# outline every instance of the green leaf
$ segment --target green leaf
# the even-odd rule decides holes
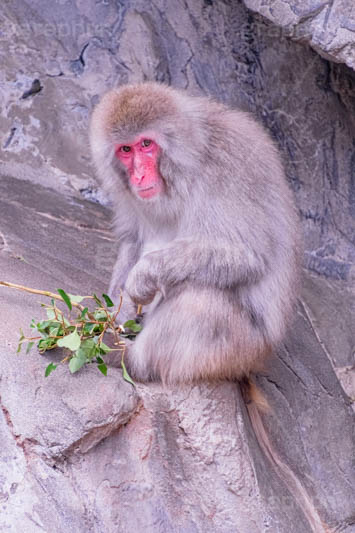
[[[107,345],[103,342],[102,341],[99,345],[99,349],[101,354],[106,354],[112,351],[112,349]]]
[[[46,367],[45,372],[45,377],[48,377],[51,373],[53,371],[57,368],[58,365],[56,365],[52,363],[51,363]]]
[[[124,328],[128,328],[134,332],[137,333],[141,331],[142,330],[142,326],[139,324],[134,321],[136,320],[129,320],[123,324]]]
[[[88,307],[85,307],[82,312],[80,316],[80,319],[84,319],[86,314],[87,314],[88,310]]]
[[[96,362],[99,364],[103,364],[104,362],[104,360],[99,356],[96,357]]]
[[[47,308],[46,311],[48,319],[53,320],[51,319],[55,319],[56,321],[56,316],[54,311],[55,310],[51,308]]]
[[[131,377],[129,375],[126,368],[123,360],[121,361],[121,365],[123,372],[123,376],[124,380],[130,383],[134,386],[135,386],[135,384]]]
[[[71,358],[69,362],[69,369],[71,373],[75,373],[76,372],[86,363],[86,357],[77,357],[75,356]]]
[[[53,339],[48,337],[43,339],[42,339],[38,342],[37,346],[40,352],[42,353],[46,351],[48,349],[54,347],[56,343],[56,339]]]
[[[82,335],[91,335],[92,333],[92,329],[94,325],[91,323],[85,323],[82,329]]]
[[[37,346],[39,350],[41,353],[45,351],[48,347],[48,339],[41,339],[37,344]]]
[[[34,344],[34,343],[32,340],[30,343],[29,341],[26,349],[26,354],[28,354],[32,348]]]
[[[104,307],[104,306],[103,302],[99,299],[95,293],[94,292],[93,297],[95,301],[99,307]]]
[[[66,292],[62,289],[57,289],[58,292],[61,297],[68,307],[71,312],[72,309],[72,305],[70,299],[70,298]]]
[[[68,295],[70,298],[71,302],[77,303],[81,303],[84,299],[84,297],[79,295],[75,295],[69,294]]]
[[[104,299],[106,303],[107,307],[113,307],[114,305],[114,304],[111,299],[107,294],[103,293],[102,296]]]
[[[98,364],[98,368],[102,373],[105,376],[107,376],[107,368],[106,364],[102,363],[100,364]]]
[[[76,351],[80,347],[81,341],[80,337],[76,330],[70,334],[57,340],[57,344],[59,347],[63,347],[68,348],[72,351]]]
[[[96,324],[95,324],[88,322],[83,326],[82,333],[84,335],[91,335],[96,331],[100,333],[102,331],[103,327],[103,326]]]
[[[99,353],[99,348],[95,339],[90,338],[82,341],[80,346],[75,355],[76,357],[83,358],[87,361],[89,361]]]
[[[50,336],[56,336],[58,337],[63,336],[63,332],[62,327],[60,324],[56,324],[53,326],[49,327],[49,331],[48,332]]]
[[[25,339],[25,337],[22,329],[20,327],[20,337],[19,339],[16,353],[20,353],[22,346],[22,344]]]
[[[105,311],[100,309],[98,310],[96,310],[93,314],[94,318],[98,321],[107,321],[107,316]]]
[[[32,320],[30,326],[32,328],[36,328],[36,324],[35,319],[32,318]]]
[[[41,333],[43,333],[48,334],[49,330],[49,328],[54,326],[58,324],[58,322],[57,321],[49,320],[43,320],[45,321],[38,322],[36,325],[37,330]]]
[[[130,328],[134,323],[135,325],[135,320],[130,320],[126,321],[123,325],[124,328]]]

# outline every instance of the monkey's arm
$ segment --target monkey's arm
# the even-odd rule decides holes
[[[131,271],[127,280],[126,288],[133,301],[146,304],[151,302],[157,290],[164,292],[165,289],[186,281],[190,281],[205,286],[211,286],[222,289],[232,288],[238,285],[257,282],[266,271],[266,262],[262,253],[257,253],[245,244],[204,241],[196,241],[188,239],[180,239],[174,241],[163,249],[149,253],[142,257]]]
[[[134,318],[136,307],[131,300],[125,289],[126,281],[130,272],[138,260],[140,248],[137,244],[130,241],[123,241],[120,245],[117,259],[113,271],[109,288],[109,294],[112,299],[117,302],[122,291],[123,299],[122,306],[118,320],[123,323],[128,319]]]

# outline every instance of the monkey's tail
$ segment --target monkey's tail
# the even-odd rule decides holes
[[[260,447],[271,463],[279,476],[284,482],[302,510],[310,525],[313,533],[332,533],[331,529],[323,523],[309,495],[293,471],[280,458],[274,449],[266,432],[260,413],[270,411],[270,407],[266,399],[260,390],[250,378],[244,378],[240,383],[242,395],[245,401],[251,423],[253,429]]]

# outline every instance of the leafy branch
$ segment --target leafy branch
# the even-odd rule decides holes
[[[123,337],[134,338],[143,327],[138,323],[141,310],[139,305],[136,319],[129,320],[124,325],[117,325],[116,321],[122,306],[122,294],[116,311],[115,304],[107,294],[102,294],[102,300],[95,293],[91,296],[84,296],[68,294],[62,289],[58,289],[58,293],[39,290],[8,282],[0,281],[0,285],[44,296],[50,298],[50,304],[40,304],[46,311],[47,319],[38,322],[32,319],[30,327],[38,333],[33,336],[26,336],[21,329],[17,353],[21,351],[23,345],[27,343],[26,354],[30,352],[35,343],[41,354],[56,348],[63,348],[66,354],[60,363],[68,363],[70,372],[75,373],[86,364],[96,363],[99,370],[106,376],[107,372],[107,366],[104,359],[109,352],[117,352],[121,358],[121,365],[124,379],[134,385],[133,381],[130,377],[125,366],[124,357],[126,345]],[[107,332],[113,332],[115,349],[110,347],[103,340]],[[45,377],[49,376],[59,365],[52,362],[45,368]],[[93,300],[97,306],[92,310],[82,304],[83,300]],[[66,313],[57,306],[57,301],[65,302],[67,308]]]

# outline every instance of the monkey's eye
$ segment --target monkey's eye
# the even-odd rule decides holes
[[[142,147],[147,147],[151,145],[152,143],[152,141],[148,139],[144,139],[141,144]]]
[[[123,146],[119,149],[122,151],[126,153],[130,152],[131,151],[131,147],[126,145],[124,146]]]

